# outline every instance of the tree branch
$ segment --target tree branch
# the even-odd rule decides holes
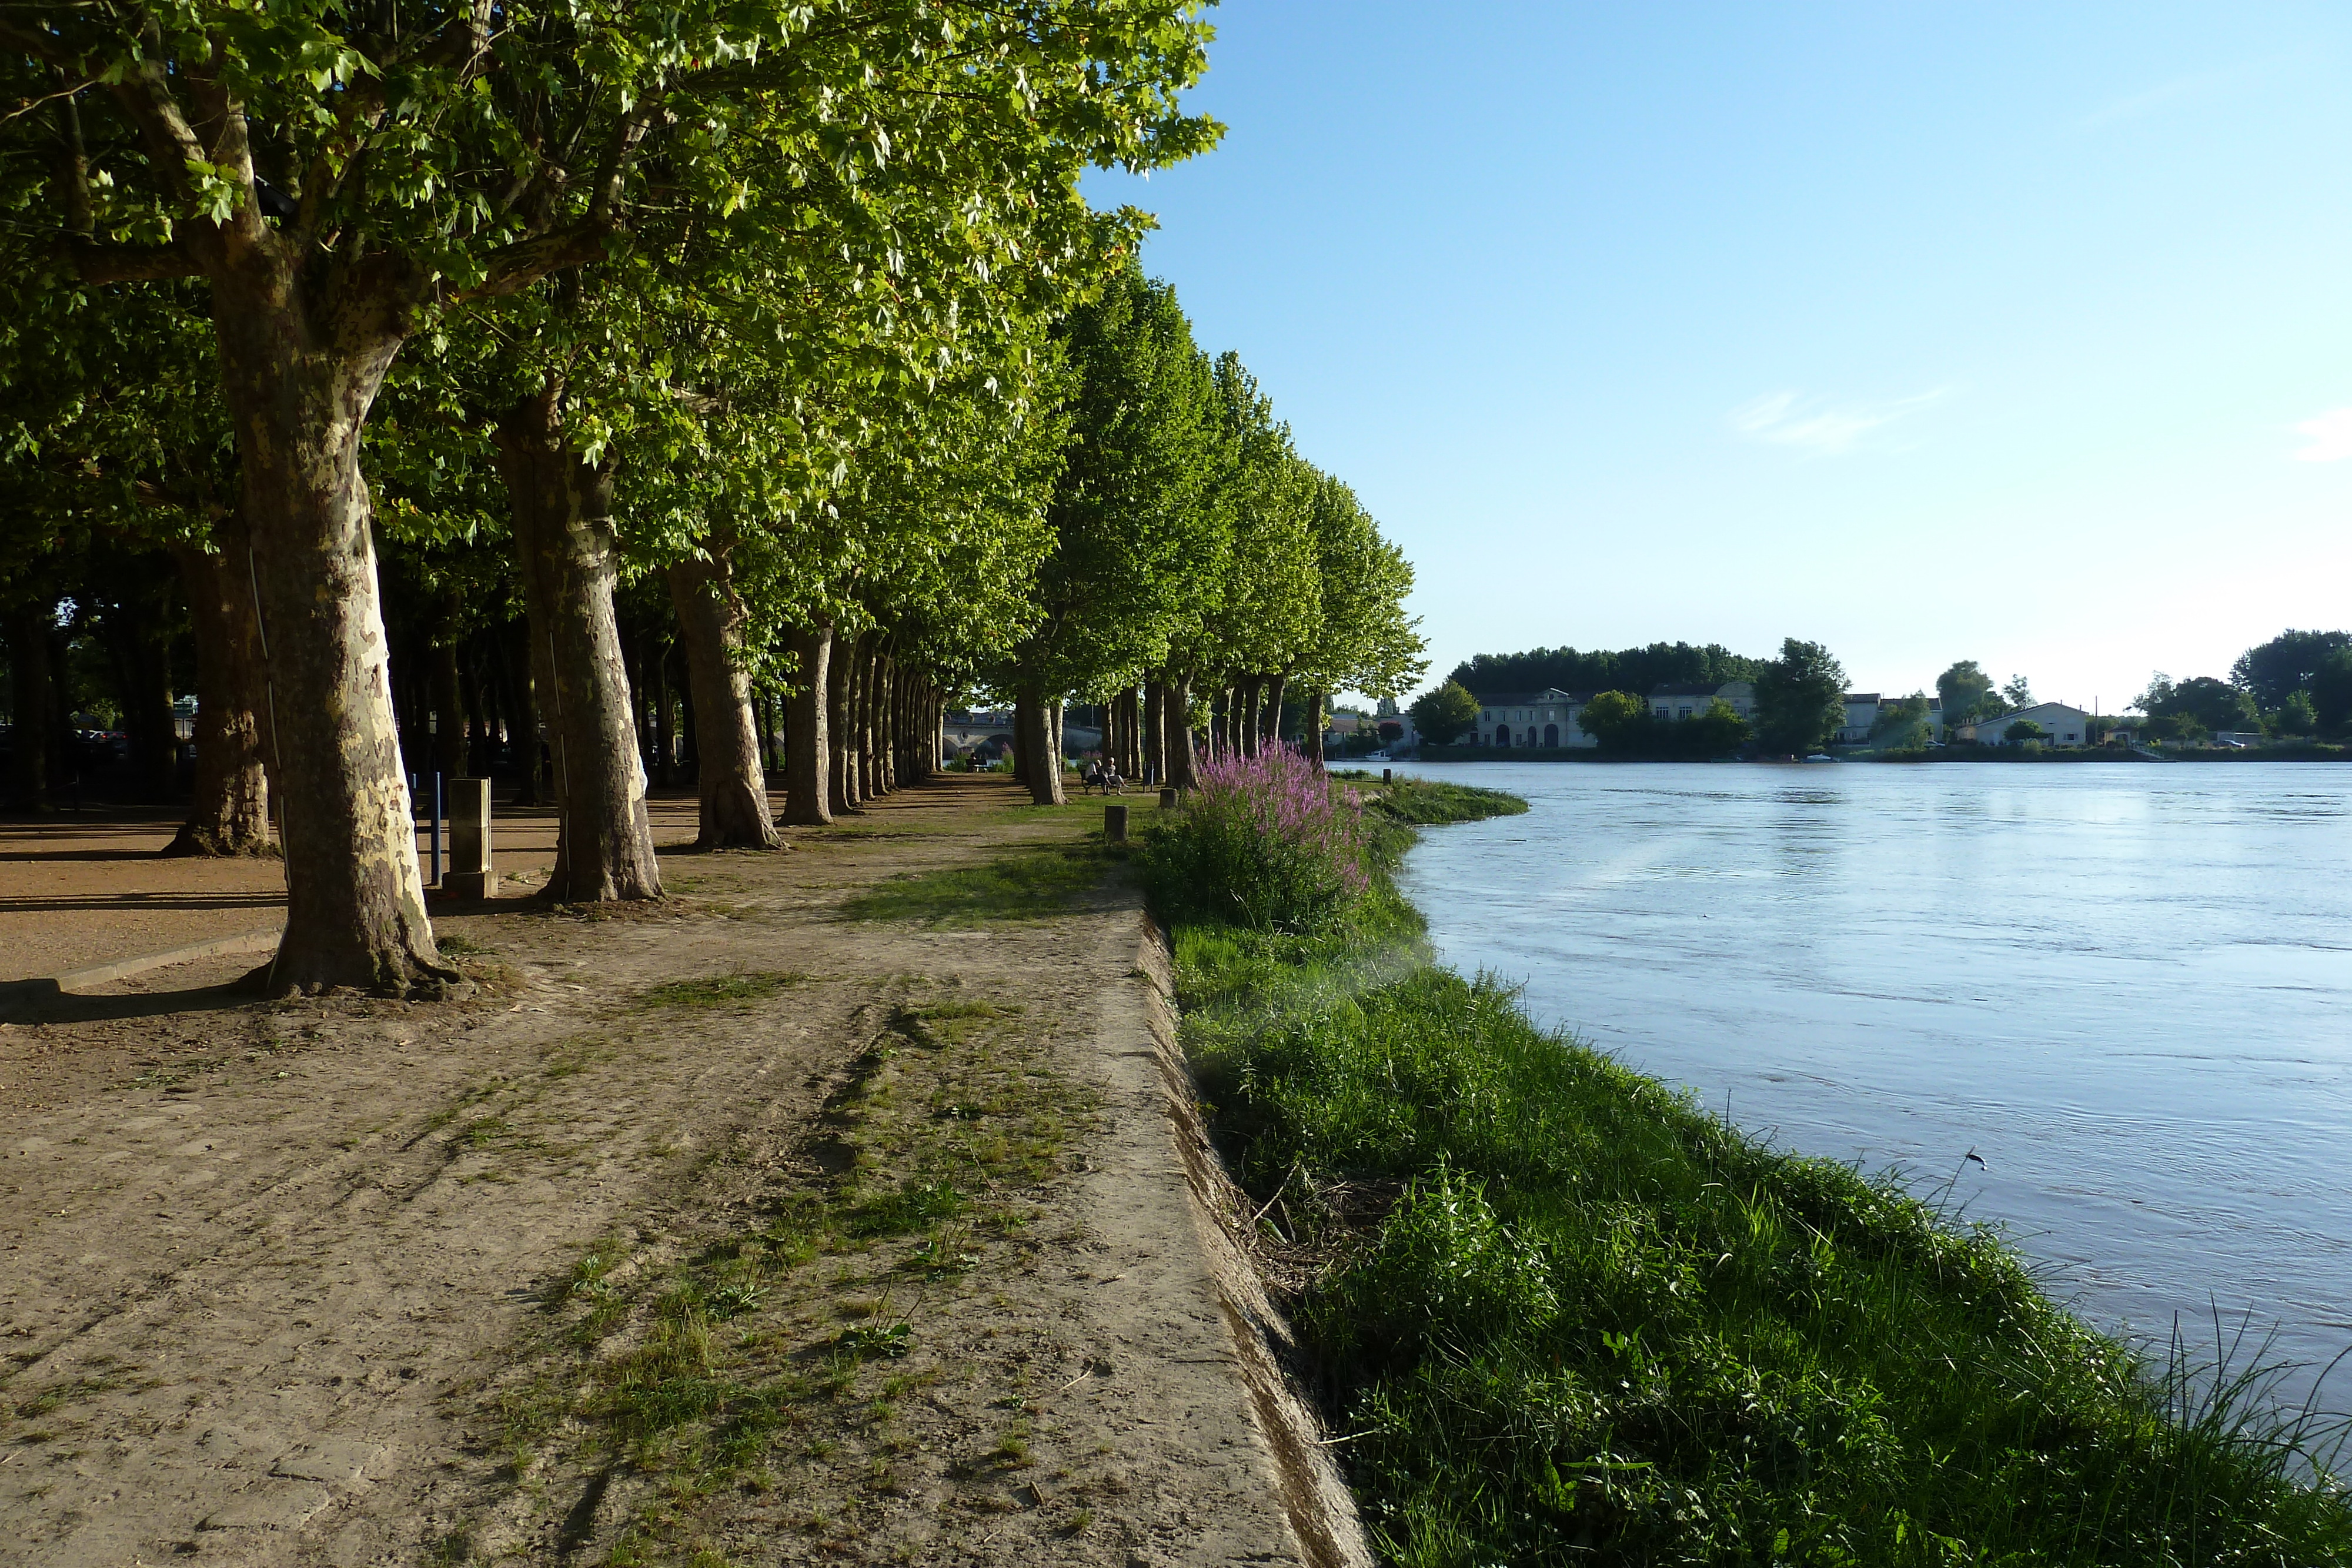
[[[58,254],[83,283],[100,284],[159,280],[202,276],[204,267],[178,246],[139,246],[96,244],[84,239],[68,237],[59,244]]]
[[[592,224],[583,224],[508,245],[492,253],[483,282],[452,295],[455,302],[511,295],[551,273],[602,259],[616,229]]]

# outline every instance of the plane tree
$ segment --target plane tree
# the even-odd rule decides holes
[[[1413,582],[1412,569],[1399,549],[1381,537],[1377,524],[1348,485],[1328,475],[1314,470],[1307,517],[1318,580],[1318,620],[1294,676],[1306,684],[1300,740],[1307,756],[1319,764],[1323,754],[1324,710],[1333,691],[1354,690],[1374,697],[1395,696],[1412,686],[1427,671],[1424,644],[1402,603]]]
[[[290,858],[289,928],[271,973],[278,988],[400,987],[446,977],[425,915],[393,715],[362,448],[370,407],[403,344],[448,307],[515,297],[550,277],[623,252],[643,207],[725,212],[743,193],[705,177],[698,152],[732,118],[766,110],[764,129],[844,169],[912,163],[962,186],[971,266],[989,267],[1015,230],[1047,229],[1030,264],[1055,260],[1052,226],[1034,222],[1041,187],[1065,193],[1047,212],[1068,220],[1079,161],[1149,165],[1207,146],[1214,127],[1175,112],[1172,95],[1198,76],[1204,32],[1183,7],[1143,0],[1091,0],[952,13],[916,0],[700,4],[645,7],[290,0],[267,8],[100,3],[0,20],[0,64],[23,110],[8,121],[12,206],[40,220],[45,259],[84,284],[197,277],[205,283],[239,456],[239,491],[286,731],[280,797]],[[44,205],[20,195],[36,183],[56,193]]]
[[[1062,799],[1058,715],[1069,694],[1105,692],[1165,663],[1172,639],[1191,616],[1203,580],[1223,559],[1200,525],[1210,507],[1215,453],[1211,379],[1172,290],[1129,264],[1107,284],[1099,297],[1073,309],[1055,335],[1067,371],[1057,395],[1067,434],[1046,512],[1053,545],[1035,573],[1028,630],[990,681],[1013,695],[1019,772],[1040,803]]]

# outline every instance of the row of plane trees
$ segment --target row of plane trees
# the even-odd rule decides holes
[[[1177,103],[1202,68],[1207,34],[1185,4],[1060,0],[1005,9],[877,1],[634,8],[296,1],[261,10],[68,8],[0,25],[14,111],[0,122],[0,179],[11,207],[0,371],[6,396],[0,589],[22,664],[76,573],[162,551],[174,560],[198,656],[197,787],[188,844],[236,853],[278,841],[288,863],[289,927],[270,974],[278,988],[411,988],[449,978],[425,912],[399,731],[389,624],[436,623],[433,648],[499,628],[552,758],[561,830],[551,897],[584,901],[660,896],[617,600],[658,581],[690,674],[706,844],[775,842],[751,694],[785,694],[785,819],[814,822],[932,764],[941,703],[959,691],[1011,695],[1034,797],[1060,799],[1055,715],[1065,699],[1108,702],[1133,757],[1181,783],[1201,737],[1254,747],[1286,689],[1393,691],[1420,674],[1419,642],[1401,606],[1412,573],[1345,485],[1307,464],[1238,358],[1204,356],[1171,292],[1136,264],[1147,214],[1091,208],[1078,186],[1087,166],[1159,167],[1212,146],[1219,129]]]

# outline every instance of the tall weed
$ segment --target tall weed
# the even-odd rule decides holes
[[[1156,905],[1171,920],[1218,923],[1266,933],[1323,929],[1340,920],[1362,899],[1370,885],[1360,796],[1352,789],[1333,789],[1329,778],[1288,747],[1272,747],[1255,757],[1233,756],[1200,763],[1185,809],[1173,822],[1151,831],[1139,856]]]

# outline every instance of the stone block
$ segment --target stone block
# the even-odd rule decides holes
[[[449,857],[441,886],[453,898],[477,900],[495,896],[499,882],[493,868],[491,781],[486,779],[460,778],[447,781],[446,799],[449,832]]]

